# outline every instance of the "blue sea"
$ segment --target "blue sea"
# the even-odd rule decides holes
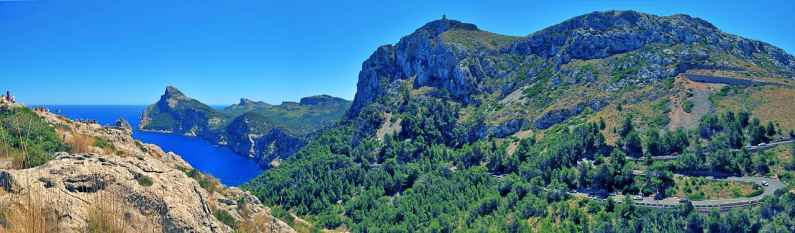
[[[237,186],[246,182],[258,175],[263,171],[253,160],[235,153],[227,148],[214,145],[207,141],[197,137],[189,137],[180,135],[150,132],[141,131],[137,130],[140,119],[145,106],[80,106],[58,105],[47,105],[51,112],[66,116],[71,119],[86,119],[95,120],[104,125],[113,124],[118,118],[125,118],[133,127],[133,137],[144,142],[158,145],[166,152],[171,151],[181,156],[195,168],[217,178],[224,184],[228,186]]]

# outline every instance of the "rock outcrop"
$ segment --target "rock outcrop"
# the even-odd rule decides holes
[[[59,125],[59,131],[68,142],[72,138],[85,137],[102,139],[113,145],[105,148],[89,148],[89,152],[73,153],[57,152],[52,160],[40,166],[22,170],[0,170],[0,203],[7,211],[4,216],[12,218],[2,226],[13,229],[23,223],[41,221],[53,232],[83,232],[112,229],[128,232],[232,232],[245,225],[251,232],[296,232],[285,223],[272,217],[268,208],[264,207],[257,198],[236,188],[225,188],[212,182],[198,180],[193,168],[177,154],[163,152],[159,147],[134,140],[124,123],[117,127],[103,127],[97,124],[74,122],[54,114],[39,112],[41,116],[54,125]],[[219,216],[228,217],[220,220]]]
[[[387,103],[407,94],[423,93],[427,96],[440,97],[467,106],[481,107],[484,101],[502,101],[507,98],[516,98],[505,111],[489,117],[485,131],[505,135],[504,124],[518,118],[532,123],[533,127],[543,129],[579,114],[585,106],[592,105],[595,100],[583,97],[581,101],[556,105],[561,96],[547,97],[553,91],[574,86],[585,86],[605,94],[598,94],[600,105],[609,104],[616,96],[604,98],[630,86],[641,86],[671,78],[692,69],[727,69],[741,72],[748,69],[773,77],[795,78],[795,57],[769,44],[725,33],[704,20],[686,15],[659,16],[630,11],[608,11],[592,13],[570,19],[524,37],[503,36],[481,30],[475,25],[447,19],[429,22],[395,44],[381,46],[363,63],[357,86],[357,93],[346,119],[355,119],[369,104],[379,106],[383,109],[391,109],[396,106]],[[405,82],[411,84],[408,88],[416,92],[402,92],[400,88],[406,88]],[[585,60],[593,62],[583,66]]]

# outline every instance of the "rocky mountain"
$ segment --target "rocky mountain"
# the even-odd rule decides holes
[[[505,36],[481,30],[476,25],[445,19],[430,22],[394,44],[380,47],[363,63],[359,78],[356,96],[348,116],[354,117],[370,104],[382,105],[384,97],[401,95],[401,88],[420,90],[427,96],[441,97],[468,106],[489,106],[498,108],[485,116],[484,122],[475,134],[482,136],[489,135],[506,136],[528,126],[540,129],[547,128],[589,108],[597,112],[609,103],[623,98],[625,88],[650,85],[655,82],[670,79],[682,73],[709,70],[731,71],[733,76],[753,78],[779,77],[792,80],[795,70],[795,58],[782,50],[763,42],[748,39],[723,32],[704,20],[686,15],[658,16],[631,11],[598,12],[576,17],[524,37]],[[395,106],[383,106],[388,110]]]
[[[696,167],[713,171],[735,166],[732,171],[737,175],[792,176],[792,172],[777,173],[766,169],[751,172],[749,167],[716,163],[733,159],[751,164],[783,164],[772,158],[790,158],[781,151],[760,154],[739,149],[743,145],[758,145],[768,135],[781,138],[784,130],[795,129],[791,101],[795,96],[795,57],[769,44],[726,33],[704,20],[686,15],[659,16],[632,11],[605,11],[578,16],[526,36],[506,36],[482,30],[475,25],[445,18],[427,23],[395,44],[381,46],[362,64],[355,98],[343,122],[321,131],[289,160],[263,173],[245,186],[268,204],[284,208],[309,217],[326,228],[366,232],[618,232],[662,231],[680,232],[689,219],[704,220],[696,215],[685,220],[678,212],[645,209],[636,211],[627,198],[621,208],[569,193],[579,189],[621,192],[628,195],[665,195],[675,182],[670,174]],[[684,154],[671,161],[654,161],[644,165],[628,163],[627,156]],[[775,220],[749,215],[764,226]],[[657,169],[635,177],[635,169]],[[704,152],[704,147],[723,151],[716,155]],[[723,130],[720,136],[713,137],[716,128]]]
[[[314,96],[302,98],[299,102],[285,102],[279,105],[274,105],[242,98],[240,102],[220,110],[215,109],[185,95],[174,87],[169,86],[158,102],[148,107],[144,112],[140,126],[142,129],[168,132],[201,137],[221,145],[228,146],[236,152],[256,159],[261,166],[268,167],[272,163],[291,155],[303,146],[308,136],[317,130],[334,124],[343,116],[350,106],[350,101],[326,95]]]
[[[55,153],[40,165],[24,169],[5,167],[0,170],[0,226],[3,232],[209,232],[296,232],[285,223],[273,217],[269,209],[263,206],[255,196],[236,188],[226,188],[211,178],[195,170],[177,154],[162,151],[158,146],[133,140],[128,122],[120,121],[114,126],[103,126],[93,123],[73,121],[45,111],[35,111],[36,117],[44,120],[71,149]],[[15,109],[1,109],[3,115],[12,114],[11,118],[3,118],[3,126],[13,124],[11,119],[24,116],[29,110],[19,107]],[[28,131],[32,140],[36,140],[36,131]],[[58,142],[42,142],[46,144]]]

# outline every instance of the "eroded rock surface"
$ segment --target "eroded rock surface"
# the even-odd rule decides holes
[[[86,232],[99,221],[112,221],[114,226],[127,232],[235,232],[233,228],[221,221],[215,216],[217,212],[227,213],[237,224],[236,228],[245,223],[254,227],[254,232],[295,232],[285,223],[270,216],[270,210],[262,205],[257,198],[237,188],[214,187],[209,191],[187,173],[193,168],[176,154],[163,152],[158,146],[142,143],[131,138],[129,128],[123,127],[102,127],[95,124],[75,122],[50,113],[39,113],[54,125],[59,125],[64,137],[78,137],[88,135],[106,140],[114,146],[113,154],[57,152],[54,159],[38,167],[20,170],[0,170],[0,204],[13,211],[9,214],[27,216],[31,209],[40,210],[39,215],[54,232]],[[91,148],[98,153],[109,149]]]

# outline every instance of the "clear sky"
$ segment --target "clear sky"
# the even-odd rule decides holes
[[[22,101],[29,104],[148,104],[156,101],[167,85],[175,85],[187,94],[207,103],[217,105],[235,103],[240,96],[272,103],[297,100],[305,95],[326,94],[353,99],[360,64],[380,45],[394,43],[420,26],[445,14],[450,18],[472,23],[485,30],[510,35],[526,35],[569,18],[590,12],[614,9],[625,10],[630,9],[661,15],[684,13],[706,19],[727,32],[765,41],[791,52],[795,51],[795,3],[791,1],[563,1],[437,1],[423,0],[377,1],[373,0],[351,1],[285,1],[263,0],[254,1],[100,0],[94,1],[0,0],[0,89],[9,89]]]

